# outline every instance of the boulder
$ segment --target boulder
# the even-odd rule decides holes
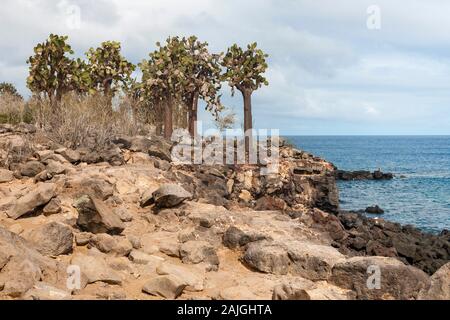
[[[38,161],[29,161],[21,166],[20,169],[20,173],[22,176],[29,177],[34,177],[45,169],[45,165]]]
[[[149,155],[170,162],[172,161],[172,156],[171,152],[172,144],[166,140],[163,139],[159,137],[154,136],[149,142],[147,146],[147,151]]]
[[[52,300],[50,301],[59,300],[71,300],[71,293],[60,289],[50,285],[43,282],[39,282],[34,285],[31,289],[26,292],[23,299],[26,300]]]
[[[56,152],[56,153],[61,155],[69,162],[73,164],[80,162],[81,156],[79,152],[78,151],[64,148],[54,151]]]
[[[118,285],[122,284],[122,280],[119,274],[110,267],[102,257],[91,256],[80,254],[75,254],[71,260],[71,264],[79,267],[82,274],[85,278],[87,283],[103,282],[109,284]]]
[[[386,212],[377,205],[369,207],[368,206],[365,210],[366,213],[373,214],[383,214]]]
[[[425,289],[420,292],[418,299],[421,300],[450,300],[450,262],[441,267],[436,273],[432,274],[430,288],[427,290]]]
[[[331,276],[331,272],[334,264],[341,260],[345,259],[345,256],[340,253],[334,248],[330,246],[314,244],[310,243],[293,241],[286,244],[288,248],[288,254],[292,262],[291,267],[291,273],[313,281],[326,280]]]
[[[102,201],[100,199],[90,196],[85,195],[75,201],[74,205],[79,214],[77,224],[82,230],[97,234],[100,233],[119,234],[123,231],[125,227],[119,216]]]
[[[50,223],[43,225],[24,233],[23,237],[33,244],[40,253],[46,256],[55,256],[67,254],[72,252],[74,237],[71,228],[63,224],[55,222],[50,222]]]
[[[49,175],[53,176],[65,173],[67,169],[67,167],[63,164],[59,162],[53,160],[49,160],[47,165],[46,167],[46,171]]]
[[[0,183],[4,183],[13,181],[14,179],[14,177],[13,172],[5,169],[0,169]]]
[[[192,198],[192,194],[188,192],[180,186],[175,184],[164,184],[157,190],[153,194],[153,198],[157,207],[160,208],[171,208],[176,206],[180,204],[184,201],[188,199]]]
[[[89,242],[90,244],[91,245],[95,247],[100,251],[104,253],[110,253],[114,248],[117,244],[116,239],[112,236],[108,234],[104,233],[93,235]]]
[[[261,272],[282,275],[290,274],[302,276],[304,278],[315,281],[320,280],[326,280],[330,276],[333,265],[345,257],[335,249],[329,246],[319,245],[307,242],[294,241],[284,242],[257,241],[249,244],[242,260],[249,266]]]
[[[44,281],[52,285],[58,286],[62,285],[61,281],[65,274],[65,267],[58,262],[41,254],[27,241],[21,237],[1,227],[0,228],[0,287],[3,287],[2,294],[15,298],[19,297],[32,288],[39,281]]]
[[[349,289],[355,291],[358,299],[370,300],[393,299],[405,300],[416,299],[421,290],[427,290],[430,285],[430,279],[424,272],[411,266],[407,266],[400,261],[394,258],[380,257],[354,257],[349,259],[335,264],[332,270],[332,275],[328,281],[342,288]],[[379,270],[380,282],[379,290],[376,286],[376,282],[377,270]],[[374,285],[372,288],[369,284]]]
[[[34,189],[29,192],[24,196],[18,199],[15,205],[8,212],[8,216],[13,219],[17,219],[26,214],[31,212],[36,209],[47,204],[50,200],[56,196],[56,185],[52,183],[39,183]]]
[[[171,275],[164,275],[155,278],[149,281],[144,285],[142,290],[146,293],[151,295],[158,296],[168,299],[175,299],[181,295],[186,286],[186,285],[182,280],[175,276]]]
[[[204,275],[197,271],[193,271],[189,268],[168,263],[165,262],[160,264],[156,269],[156,272],[160,275],[172,275],[178,277],[186,286],[186,291],[191,291],[196,292],[204,290]]]
[[[255,242],[249,244],[243,258],[243,260],[247,265],[256,270],[264,273],[268,273],[280,275],[285,275],[289,272],[291,261],[285,247],[280,244],[266,241],[261,241]]]
[[[218,270],[219,263],[219,259],[216,252],[215,248],[206,241],[195,241],[191,240],[186,242],[181,245],[180,250],[180,255],[183,263],[190,264],[198,264],[203,262],[208,265],[208,270]]]
[[[100,178],[86,178],[88,179],[84,179],[81,183],[80,186],[91,192],[93,196],[102,200],[106,200],[114,194],[114,189],[113,185],[104,179]]]
[[[252,232],[245,232],[241,230],[234,226],[230,226],[226,231],[223,236],[223,245],[231,249],[234,249],[242,247],[252,242],[269,239],[264,235]]]

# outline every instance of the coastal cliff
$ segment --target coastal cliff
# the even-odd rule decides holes
[[[98,150],[94,148],[71,150],[45,139],[30,125],[9,126],[3,125],[0,129],[0,299],[247,299],[449,299],[450,235],[444,231],[441,235],[425,234],[413,228],[340,210],[335,166],[327,161],[284,144],[280,146],[279,173],[264,176],[260,174],[260,165],[174,165],[170,160],[172,144],[158,137],[118,137],[109,148]],[[381,270],[380,289],[373,290],[367,287],[368,271],[372,265]],[[67,287],[68,278],[73,279],[73,287]],[[77,269],[81,275],[77,283]]]

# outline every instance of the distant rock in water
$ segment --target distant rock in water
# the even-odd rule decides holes
[[[390,180],[394,178],[394,174],[392,173],[385,173],[380,170],[374,171],[373,173],[369,171],[351,171],[337,170],[336,169],[335,174],[337,180],[347,181],[358,180]]]
[[[371,214],[383,214],[386,212],[382,209],[377,205],[376,205],[374,206],[373,206],[366,208],[365,212]]]

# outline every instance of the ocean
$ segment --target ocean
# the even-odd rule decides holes
[[[445,229],[450,229],[450,136],[290,136],[286,139],[298,148],[324,158],[343,170],[368,170],[373,171],[379,168],[385,172],[393,172],[397,177],[390,181],[360,181],[338,182],[341,204],[341,208],[345,210],[360,210],[376,204],[385,210],[384,219],[401,223],[413,225],[425,231],[437,233]]]

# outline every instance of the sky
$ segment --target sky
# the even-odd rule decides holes
[[[266,75],[271,84],[253,93],[253,112],[255,128],[280,129],[284,135],[431,135],[450,134],[450,2],[445,0],[285,0],[281,1],[269,0],[191,0],[1,0],[0,17],[0,81],[13,82],[24,96],[30,95],[25,83],[28,72],[26,61],[36,44],[45,40],[51,32],[67,35],[77,57],[81,57],[89,48],[98,46],[102,41],[115,40],[122,42],[123,56],[137,64],[155,49],[155,43],[173,35],[185,36],[194,35],[209,43],[211,52],[222,52],[235,43],[243,46],[256,41],[259,47],[269,54],[269,68]],[[242,124],[242,97],[238,94],[233,98],[225,83],[223,93],[223,103],[237,115],[237,128]],[[200,115],[206,128],[212,125],[211,116],[203,110]]]

